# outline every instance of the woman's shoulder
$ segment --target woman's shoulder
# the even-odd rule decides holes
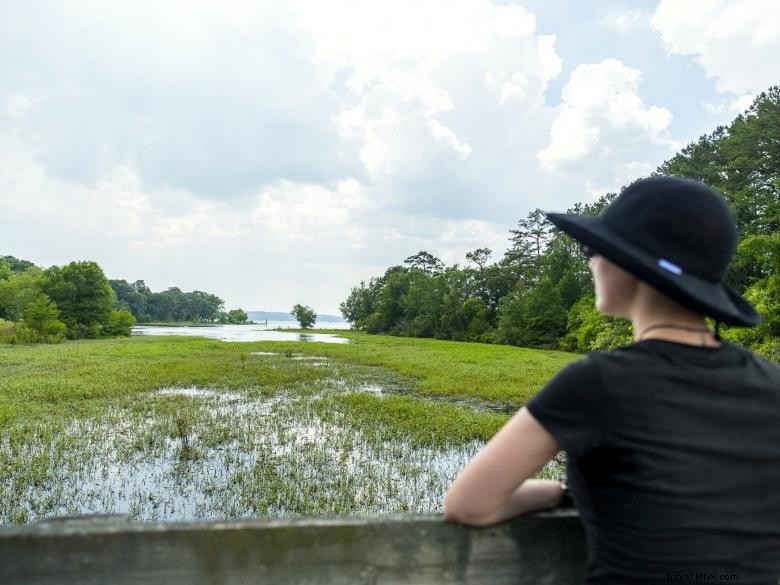
[[[617,375],[630,376],[664,374],[672,371],[680,373],[687,371],[692,375],[708,377],[726,376],[732,379],[738,377],[764,384],[775,384],[780,389],[780,366],[757,355],[745,347],[725,341],[719,347],[704,347],[657,339],[652,339],[605,351],[590,352],[585,363],[589,363],[600,371],[602,376],[610,377]]]

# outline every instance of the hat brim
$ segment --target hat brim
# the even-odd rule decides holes
[[[598,216],[575,215],[559,213],[546,213],[547,218],[557,227],[571,236],[576,240],[590,247],[596,252],[683,305],[723,323],[741,326],[754,326],[761,322],[762,318],[748,302],[735,291],[723,283],[709,281],[697,276],[684,272],[678,274],[662,268],[659,264],[659,258],[645,252],[614,232],[602,222]]]

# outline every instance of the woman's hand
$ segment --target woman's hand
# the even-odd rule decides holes
[[[557,506],[560,502],[563,494],[560,482],[551,480],[532,480],[528,479],[561,450],[556,440],[531,414],[526,408],[522,408],[488,443],[469,463],[453,483],[445,496],[444,507],[444,520],[474,525],[489,525],[526,512]]]

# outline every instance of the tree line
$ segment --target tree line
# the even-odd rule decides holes
[[[53,266],[45,270],[28,261],[16,259],[12,256],[0,256],[0,320],[4,320],[0,328],[0,342],[22,343],[57,342],[63,339],[95,338],[130,335],[131,329],[136,321],[131,312],[117,303],[117,298],[102,270],[95,262],[73,262],[63,267]]]
[[[250,319],[242,309],[224,311],[224,301],[215,295],[199,291],[183,292],[175,286],[158,293],[153,292],[140,280],[130,284],[123,280],[108,280],[100,266],[93,261],[73,262],[61,267],[40,268],[29,261],[9,256],[0,256],[0,343],[20,343],[57,342],[65,338],[72,339],[129,336],[135,323],[158,321],[168,322],[187,321],[217,323],[246,323]]]
[[[547,222],[541,209],[534,209],[509,232],[509,248],[496,260],[489,248],[479,248],[465,254],[465,264],[448,266],[427,251],[422,251],[387,269],[384,274],[354,287],[340,306],[341,313],[355,328],[375,333],[506,344],[582,352],[615,347],[631,341],[631,326],[627,320],[603,316],[595,310],[592,281],[587,262],[575,241]],[[723,193],[734,212],[740,237],[736,255],[724,280],[745,296],[765,318],[761,325],[752,329],[722,327],[722,335],[780,362],[780,85],[758,95],[749,109],[730,123],[690,144],[659,167],[653,174],[686,176],[702,181]],[[568,213],[597,214],[617,196],[610,192],[592,204],[576,204]]]
[[[109,282],[116,295],[119,304],[129,310],[139,323],[162,322],[190,322],[232,324],[243,324],[249,321],[247,313],[242,308],[224,311],[224,301],[216,295],[200,291],[184,292],[177,287],[171,287],[164,291],[152,292],[142,279],[129,284],[126,280],[110,280]]]

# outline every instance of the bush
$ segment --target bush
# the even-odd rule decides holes
[[[14,336],[16,328],[16,324],[12,322],[0,319],[0,343],[12,343],[11,340]]]
[[[66,327],[64,323],[59,320],[59,310],[54,302],[45,295],[40,295],[28,305],[25,311],[24,326],[42,338],[47,338],[52,337],[61,339],[65,331]]]
[[[123,308],[121,309],[113,309],[109,317],[109,323],[103,329],[104,334],[108,336],[131,336],[132,328],[136,323],[136,319],[128,309]]]
[[[48,334],[39,332],[29,328],[23,324],[0,320],[0,344],[13,344],[26,345],[42,343],[53,344],[60,343],[64,338],[62,334]]]
[[[744,296],[756,309],[763,316],[763,321],[757,326],[749,328],[728,328],[722,333],[725,339],[739,343],[749,348],[758,354],[774,362],[780,362],[780,275],[772,275],[753,284],[746,290]]]
[[[571,351],[584,352],[600,350],[607,350],[629,344],[633,341],[632,327],[631,322],[626,319],[606,316],[600,313],[595,307],[595,295],[587,294],[574,304],[568,312],[568,321],[567,334],[562,344],[563,348]]]

